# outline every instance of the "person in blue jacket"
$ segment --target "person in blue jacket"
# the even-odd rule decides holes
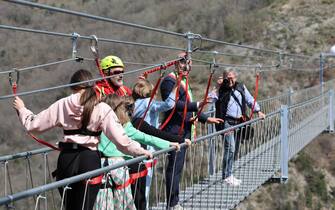
[[[181,81],[181,85],[179,89],[179,97],[176,103],[175,111],[174,109],[164,112],[164,117],[163,124],[173,110],[173,115],[163,129],[163,130],[176,135],[182,135],[184,139],[191,139],[193,123],[192,120],[194,116],[198,111],[202,103],[193,101],[192,95],[192,91],[189,85],[186,91],[186,78],[189,72],[191,62],[186,59],[186,53],[184,52],[178,55],[179,61],[175,65],[175,71],[167,75],[162,82],[160,88],[162,100],[165,101],[173,90],[178,80],[179,75],[182,75]],[[166,172],[166,182],[167,204],[167,209],[181,209],[179,202],[179,184],[184,163],[186,147],[184,147],[178,152],[172,151],[168,157],[168,162]],[[205,114],[201,113],[198,117],[198,121],[205,123],[205,122],[212,123],[221,123],[223,120],[206,116]],[[186,102],[187,108],[186,117],[183,123],[184,129],[179,133],[183,119],[183,111]]]

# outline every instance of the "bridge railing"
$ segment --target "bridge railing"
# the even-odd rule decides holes
[[[288,130],[288,155],[290,159],[315,137],[329,126],[334,117],[330,114],[334,109],[331,92],[328,92],[301,103],[296,103],[288,108],[287,125],[281,123],[282,116],[279,111],[268,114],[266,119],[262,120],[256,119],[219,132],[213,132],[214,128],[210,125],[203,125],[198,127],[199,137],[194,145],[186,150],[186,159],[180,187],[181,191],[180,197],[182,205],[193,208],[211,207],[220,208],[229,209],[234,207],[242,200],[268,179],[277,176],[280,170],[283,152],[281,128],[287,126]],[[32,186],[27,187],[28,190],[16,193],[6,190],[4,198],[0,198],[0,205],[14,205],[26,206],[29,210],[34,205],[43,209],[51,209],[55,206],[61,206],[61,196],[54,196],[57,187],[65,187],[80,180],[88,179],[102,173],[106,174],[112,169],[127,167],[129,164],[144,161],[144,156],[134,159],[64,180],[47,184],[50,171],[46,165],[43,169],[46,175],[42,186],[38,187]],[[167,199],[165,189],[165,175],[166,159],[172,148],[154,153],[158,162],[153,169],[153,176],[150,197],[150,207],[164,209]],[[233,167],[233,174],[243,182],[238,186],[229,186],[222,178],[222,167],[224,152],[223,139],[230,135],[234,136],[239,145],[236,145]],[[44,149],[20,154],[1,157],[0,161],[4,164],[5,177],[13,179],[15,176],[8,176],[8,165],[10,161],[15,161],[20,158],[24,158],[31,165],[32,157],[42,155],[47,160],[49,149]],[[285,96],[271,100],[280,101]],[[26,178],[32,180],[33,176],[31,175]],[[9,185],[7,181],[5,188]]]

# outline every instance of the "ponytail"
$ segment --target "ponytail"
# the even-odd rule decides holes
[[[72,91],[78,91],[82,89],[86,89],[85,90],[82,94],[80,100],[80,104],[85,107],[84,108],[82,116],[82,128],[86,128],[89,123],[94,107],[96,104],[98,100],[94,87],[94,83],[92,82],[87,82],[87,83],[71,86]],[[71,85],[73,83],[84,82],[82,81],[92,80],[93,78],[92,74],[88,71],[83,69],[80,69],[73,74],[70,81]]]

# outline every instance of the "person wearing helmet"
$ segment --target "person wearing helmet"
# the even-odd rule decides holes
[[[116,94],[120,96],[130,96],[131,94],[131,89],[124,85],[123,82],[124,65],[122,61],[119,57],[113,55],[109,55],[101,60],[100,64],[103,72],[106,76],[110,76],[114,75],[116,76],[106,79],[108,83],[108,84],[103,80],[97,82],[96,85],[96,90],[100,97],[103,96],[111,94]]]

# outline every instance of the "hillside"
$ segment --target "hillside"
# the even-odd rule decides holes
[[[327,52],[331,46],[335,44],[335,0],[191,0],[169,0],[165,1],[153,0],[142,1],[120,0],[101,1],[91,0],[56,1],[52,0],[37,0],[37,2],[116,19],[183,33],[190,31],[200,34],[204,37],[270,49],[279,49],[292,53],[306,54],[318,59],[320,52]],[[334,147],[334,135],[324,134],[317,139],[290,164],[290,179],[287,185],[267,184],[244,202],[239,209],[334,209],[335,169],[331,163],[335,157],[332,151]],[[16,5],[0,1],[0,24],[67,33],[77,32],[82,35],[95,35],[106,38],[182,47],[186,46],[186,39],[107,23]],[[2,71],[70,58],[72,45],[69,38],[55,37],[0,29],[0,71]],[[317,60],[294,59],[292,62],[295,69],[261,73],[260,97],[264,98],[276,95],[291,88],[298,89],[318,84],[319,80],[318,71],[296,71],[300,68],[319,69],[319,64]],[[67,83],[71,74],[79,68],[88,68],[97,75],[96,67],[89,60],[82,63],[73,62],[21,73],[19,92],[54,86]],[[4,155],[41,147],[26,136],[11,106],[11,100],[0,100],[0,154]],[[126,61],[149,63],[160,63],[175,57],[176,51],[148,48],[100,42],[99,47],[101,56],[116,54]],[[242,64],[252,63],[272,64],[278,61],[278,55],[270,55],[204,42],[203,49],[230,53],[262,56],[259,60],[248,60],[234,57],[218,56],[218,62]],[[67,89],[63,89],[23,97],[27,106],[36,112],[63,96],[69,93]],[[208,68],[194,68],[191,77],[191,83],[198,99],[202,96],[208,73]],[[92,57],[89,47],[91,42],[79,39],[78,55],[84,57]],[[7,75],[0,75],[0,95],[11,94]],[[247,73],[241,72],[241,78],[250,89],[254,87],[254,70],[252,69]],[[61,130],[56,130],[40,136],[52,143],[61,138]],[[334,78],[334,68],[327,68],[325,72],[325,80]],[[131,85],[137,75],[130,75],[125,78],[127,84]],[[210,55],[196,54],[194,58],[212,60]],[[126,69],[135,69],[140,67],[135,65],[128,65]]]

